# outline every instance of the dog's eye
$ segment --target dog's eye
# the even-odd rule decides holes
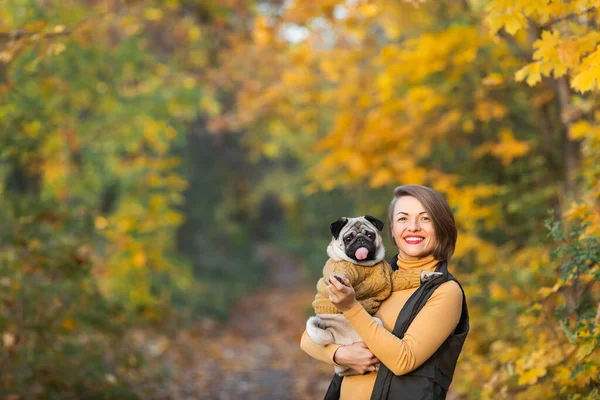
[[[351,236],[348,236],[344,238],[344,241],[348,243],[351,242],[352,238]]]
[[[375,237],[375,236],[372,232],[368,232],[367,235],[369,239],[373,240]]]

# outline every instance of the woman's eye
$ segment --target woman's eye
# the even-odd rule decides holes
[[[423,218],[422,216],[422,220],[427,221],[431,220],[429,218],[424,216]]]

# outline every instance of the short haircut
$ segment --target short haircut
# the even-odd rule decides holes
[[[412,196],[421,202],[433,222],[436,235],[437,243],[436,247],[433,252],[434,258],[440,261],[449,260],[454,252],[458,234],[453,214],[449,205],[442,195],[429,187],[416,185],[405,185],[394,188],[394,196],[390,204],[388,212],[388,233],[391,240],[397,248],[397,245],[392,232],[394,221],[394,217],[393,213],[398,199],[405,196]]]

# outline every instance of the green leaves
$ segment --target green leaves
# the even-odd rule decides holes
[[[600,238],[592,236],[584,235],[589,226],[589,224],[571,226],[570,230],[566,230],[564,223],[560,221],[548,219],[545,226],[549,229],[549,235],[559,244],[553,251],[553,255],[557,261],[563,260],[561,267],[561,279],[567,281],[578,278],[580,274],[590,274],[593,268],[597,266],[600,261]]]

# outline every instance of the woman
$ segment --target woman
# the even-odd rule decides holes
[[[442,196],[428,187],[412,185],[396,187],[388,214],[388,228],[393,243],[398,249],[398,255],[390,263],[394,269],[405,271],[416,268],[423,270],[444,272],[442,283],[397,291],[382,303],[375,316],[382,320],[383,326],[378,325],[356,300],[353,287],[340,284],[336,279],[331,279],[327,289],[330,300],[347,318],[364,341],[345,346],[335,345],[321,346],[312,342],[305,332],[301,340],[301,348],[312,357],[330,364],[348,366],[363,374],[345,377],[338,388],[341,378],[335,377],[326,397],[357,400],[375,398],[404,399],[443,399],[451,381],[457,359],[468,331],[468,313],[462,288],[446,270],[446,264],[453,253],[457,237],[457,232],[452,211]],[[406,310],[400,315],[405,305],[413,309],[411,320],[403,321],[412,310]],[[396,322],[405,322],[405,332],[400,332]],[[418,310],[414,305],[422,300]]]

